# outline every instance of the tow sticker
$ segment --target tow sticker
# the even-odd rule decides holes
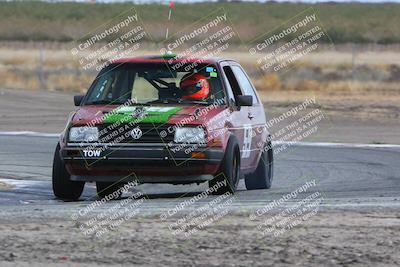
[[[100,157],[101,155],[101,151],[99,150],[94,150],[86,149],[88,150],[83,150],[84,157]]]

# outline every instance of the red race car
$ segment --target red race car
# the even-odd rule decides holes
[[[266,127],[266,119],[262,103],[248,76],[240,65],[235,61],[226,59],[213,59],[179,58],[174,55],[119,59],[101,70],[86,95],[74,96],[74,102],[78,107],[69,120],[56,148],[54,158],[52,180],[55,197],[68,200],[78,199],[83,191],[85,182],[96,182],[98,195],[102,197],[120,191],[121,186],[133,180],[143,183],[160,183],[183,184],[208,182],[216,194],[235,192],[240,178],[244,177],[246,189],[270,189],[273,177],[273,154],[269,133]]]

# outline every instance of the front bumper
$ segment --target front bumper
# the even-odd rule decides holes
[[[89,181],[110,181],[114,182],[119,181],[124,182],[136,179],[144,183],[175,183],[179,184],[186,183],[203,182],[212,179],[213,175],[217,172],[224,153],[221,148],[198,147],[194,151],[192,147],[188,152],[187,148],[168,147],[164,145],[148,145],[134,144],[136,145],[111,146],[81,147],[78,145],[69,145],[62,148],[60,152],[63,159],[70,174],[72,180]]]

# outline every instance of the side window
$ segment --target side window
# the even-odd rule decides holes
[[[239,66],[232,66],[232,70],[235,76],[244,95],[251,95],[253,98],[253,103],[258,103],[258,99],[256,95],[253,87],[249,80],[243,71]]]
[[[238,95],[242,95],[242,90],[241,92],[239,84],[238,82],[231,68],[232,67],[226,66],[223,67],[224,71],[224,72],[228,80],[230,86],[232,90],[236,101],[238,99],[236,99]]]

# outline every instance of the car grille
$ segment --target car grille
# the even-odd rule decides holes
[[[134,125],[126,124],[122,124],[118,126],[111,124],[104,124],[98,126],[100,133],[99,139],[101,143],[108,143],[112,142],[121,143],[168,143],[173,142],[174,138],[174,125],[168,124],[138,124]],[[133,137],[131,133],[133,129],[134,130]],[[161,136],[163,132],[167,134],[165,135]]]

